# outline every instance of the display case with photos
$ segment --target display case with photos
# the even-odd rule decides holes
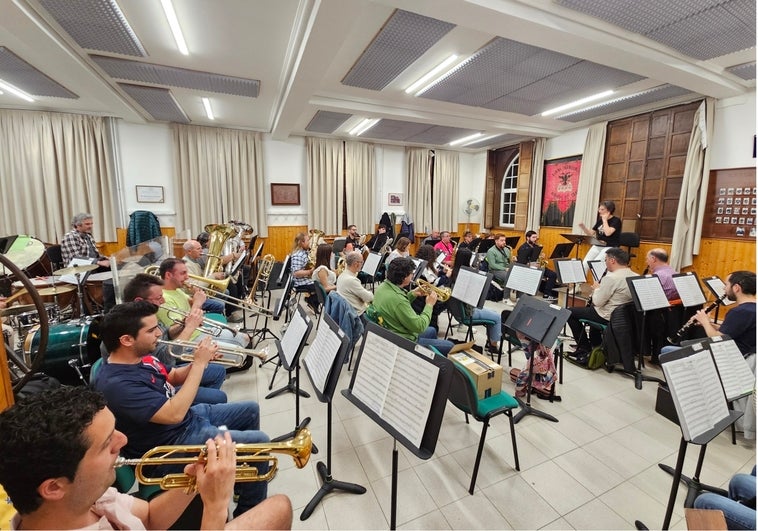
[[[756,237],[755,227],[757,223],[756,207],[750,207],[758,203],[755,168],[741,168],[739,169],[715,170],[711,171],[709,185],[709,191],[702,233],[703,237],[718,238],[727,238],[744,240]]]

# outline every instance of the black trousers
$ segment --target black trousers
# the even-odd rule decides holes
[[[599,345],[602,341],[600,331],[594,328],[590,328],[590,337],[588,337],[584,326],[579,320],[585,319],[605,324],[609,322],[600,317],[597,313],[594,307],[574,307],[569,309],[571,313],[568,324],[577,343],[577,349],[590,351],[593,346]]]

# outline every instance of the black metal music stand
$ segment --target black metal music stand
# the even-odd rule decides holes
[[[327,404],[327,440],[326,463],[319,461],[316,466],[322,484],[314,496],[306,506],[300,516],[301,521],[308,519],[317,506],[326,495],[336,490],[357,494],[362,494],[366,493],[366,488],[358,484],[335,480],[332,475],[332,401],[342,367],[348,355],[349,341],[346,336],[328,314],[323,314],[319,324],[317,336],[306,355],[304,361],[306,373],[311,381],[318,399]],[[340,344],[336,350],[328,346],[336,343]],[[330,367],[324,375],[323,367]]]
[[[273,313],[273,319],[278,320],[289,296],[290,287],[292,276],[289,271],[289,255],[284,262],[280,262],[275,263],[267,284],[263,290],[268,294],[263,296],[267,298],[267,304],[266,308],[270,310],[270,305],[272,297],[271,293],[276,290],[284,288],[284,292],[281,299],[279,299]],[[256,346],[269,335],[274,339],[280,339],[268,326],[269,314],[264,315],[264,324],[263,328],[257,330],[252,337],[260,336],[254,346]],[[276,358],[276,356],[260,364],[262,365]]]
[[[579,248],[584,241],[590,237],[584,234],[561,234],[562,238],[563,237],[575,245],[575,258],[579,259]]]
[[[526,383],[527,397],[526,402],[516,397],[521,407],[520,411],[513,416],[514,423],[519,422],[525,415],[533,415],[554,422],[558,422],[557,418],[544,412],[534,409],[531,403],[531,390],[533,377],[534,354],[540,345],[552,346],[571,315],[569,310],[555,306],[531,296],[522,296],[506,321],[506,326],[525,336],[531,342],[525,351],[529,358],[529,369]]]
[[[626,280],[633,298],[635,306],[637,311],[642,313],[642,318],[640,336],[640,346],[638,350],[638,360],[637,368],[634,374],[635,382],[635,388],[641,390],[643,381],[657,382],[665,385],[665,381],[659,378],[643,375],[642,368],[644,365],[644,346],[646,338],[646,319],[648,311],[665,308],[669,308],[669,303],[664,292],[659,278],[654,275],[645,275],[647,276],[627,277]]]

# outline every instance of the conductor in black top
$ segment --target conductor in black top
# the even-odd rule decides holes
[[[584,223],[579,223],[579,226],[586,235],[604,243],[604,246],[597,245],[593,245],[588,252],[584,259],[585,270],[588,270],[588,261],[603,260],[606,252],[609,248],[618,247],[620,242],[620,236],[622,228],[622,223],[620,218],[614,216],[615,208],[615,203],[612,201],[602,201],[597,210],[598,214],[596,222],[591,229],[588,229]]]
[[[539,236],[536,231],[528,230],[525,236],[526,241],[518,248],[517,253],[516,261],[521,264],[528,265],[535,262],[540,264],[545,256],[541,254],[542,248],[537,243]],[[545,265],[542,280],[540,286],[540,290],[543,294],[543,299],[551,302],[557,300],[557,294],[554,289],[557,282],[557,274]]]

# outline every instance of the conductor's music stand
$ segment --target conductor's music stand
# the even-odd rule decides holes
[[[668,300],[658,277],[654,275],[647,275],[626,278],[637,311],[642,313],[642,319],[640,335],[640,346],[638,354],[638,363],[637,368],[634,374],[635,382],[635,388],[639,390],[642,389],[642,381],[652,381],[665,384],[663,380],[655,377],[643,375],[642,370],[644,363],[643,353],[644,349],[641,347],[645,344],[646,334],[646,316],[648,311],[665,308],[669,308],[670,304]]]
[[[340,481],[333,478],[331,461],[332,451],[332,401],[341,370],[348,354],[349,340],[345,334],[328,314],[324,313],[317,329],[317,335],[303,359],[304,366],[319,401],[327,403],[327,434],[326,465],[322,462],[317,462],[317,470],[322,482],[321,487],[304,509],[300,517],[301,521],[308,519],[323,497],[336,489],[355,494],[362,494],[366,492],[366,488],[358,484]]]
[[[589,238],[589,236],[582,234],[561,234],[562,238],[563,237],[576,246],[575,249],[576,253],[575,258],[579,259],[579,248],[583,242]]]
[[[429,459],[434,453],[451,382],[454,366],[450,360],[391,332],[373,323],[368,322],[349,388],[342,391],[344,396],[393,437],[395,441],[392,457],[392,487],[390,529],[396,529],[398,456],[397,441],[421,459]]]
[[[531,404],[531,385],[533,378],[534,356],[539,344],[552,346],[571,315],[570,311],[531,296],[522,296],[506,321],[505,325],[529,338],[530,344],[525,351],[529,358],[529,369],[526,384],[526,403],[516,396],[517,400],[521,406],[521,410],[514,415],[514,423],[519,422],[525,415],[533,415],[554,422],[558,422],[557,418],[544,412],[534,409]]]

